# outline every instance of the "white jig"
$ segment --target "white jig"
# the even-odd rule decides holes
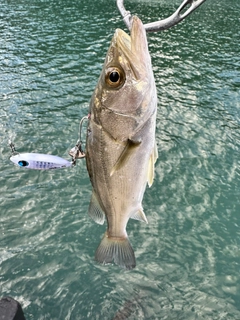
[[[47,154],[31,153],[20,153],[9,157],[12,162],[20,167],[31,169],[43,170],[54,169],[64,168],[72,166],[72,163],[67,160],[57,156]]]

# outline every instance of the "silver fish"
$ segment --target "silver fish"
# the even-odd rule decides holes
[[[140,220],[148,223],[142,207],[142,201],[147,182],[151,187],[154,176],[154,164],[157,158],[157,151],[155,141],[155,131],[157,100],[156,89],[144,26],[139,18],[133,17],[132,27],[130,36],[120,29],[116,30],[107,53],[101,74],[91,100],[86,146],[86,155],[87,167],[93,189],[91,201],[89,207],[89,214],[96,223],[103,224],[106,215],[108,228],[95,254],[95,259],[101,263],[109,263],[113,261],[120,266],[127,269],[133,269],[136,265],[134,252],[128,239],[126,228],[129,218]]]

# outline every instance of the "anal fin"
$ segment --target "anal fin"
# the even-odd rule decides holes
[[[134,211],[134,212],[131,216],[130,218],[144,222],[148,224],[148,221],[142,208],[138,209],[140,210]]]
[[[89,206],[88,213],[93,220],[97,223],[100,224],[104,224],[105,214],[100,205],[98,201],[94,191],[93,190],[91,200]]]

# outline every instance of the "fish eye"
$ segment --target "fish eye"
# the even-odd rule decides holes
[[[118,82],[120,78],[120,74],[116,71],[114,71],[110,73],[109,76],[109,80],[114,83]]]
[[[107,84],[111,87],[116,88],[120,87],[123,83],[125,79],[124,80],[124,75],[123,71],[117,68],[109,68],[108,73],[107,71],[105,79]]]

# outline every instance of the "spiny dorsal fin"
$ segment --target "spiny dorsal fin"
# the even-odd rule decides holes
[[[152,184],[154,179],[154,166],[156,161],[158,157],[158,152],[156,142],[155,143],[154,148],[151,155],[149,159],[148,168],[148,172],[147,179],[149,187],[151,187]]]
[[[127,143],[123,151],[118,159],[116,163],[112,169],[110,175],[111,176],[118,170],[122,167],[124,166],[127,161],[131,156],[135,150],[135,148],[139,146],[141,143],[141,141],[135,141],[128,139]]]
[[[130,218],[137,220],[142,221],[146,223],[148,223],[148,221],[145,215],[145,213],[144,213],[142,208],[140,208],[140,209],[136,211],[132,214]]]
[[[99,204],[99,203],[96,196],[94,191],[93,190],[91,200],[89,206],[88,213],[93,220],[97,223],[99,224],[103,224],[104,222],[105,216],[104,212]]]

